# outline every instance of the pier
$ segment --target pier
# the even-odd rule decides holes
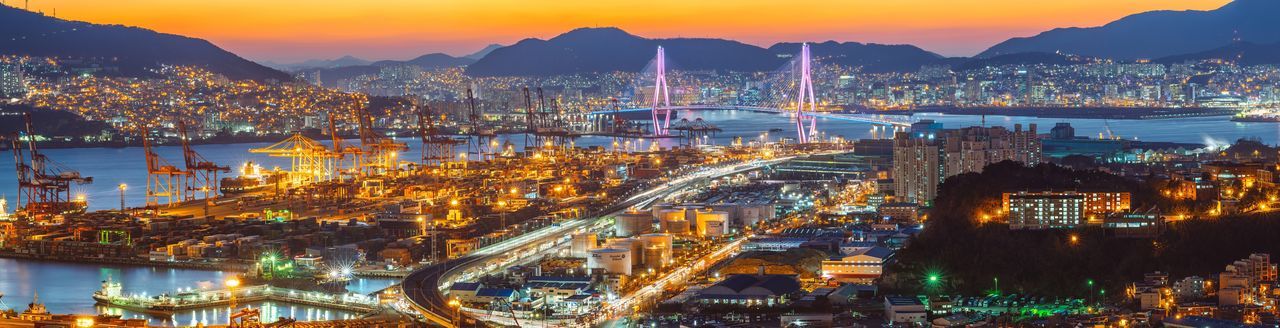
[[[149,296],[145,295],[125,295],[121,293],[122,286],[118,283],[109,280],[103,283],[103,289],[94,293],[93,298],[100,304],[151,314],[168,315],[181,311],[204,308],[229,306],[233,301],[237,303],[251,303],[267,301],[304,305],[366,314],[376,312],[379,306],[377,297],[351,293],[337,294],[281,288],[264,285],[215,290],[181,292],[174,295]]]

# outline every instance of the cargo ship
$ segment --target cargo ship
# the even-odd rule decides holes
[[[269,186],[268,180],[262,173],[262,168],[251,161],[245,163],[240,169],[240,174],[236,177],[230,177],[221,179],[220,184],[220,190],[222,194],[227,195],[241,194],[263,190]]]

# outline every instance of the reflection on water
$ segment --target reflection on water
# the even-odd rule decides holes
[[[1070,122],[1081,136],[1115,135],[1128,139],[1209,144],[1231,142],[1242,137],[1256,137],[1269,144],[1276,144],[1280,139],[1280,123],[1246,123],[1230,122],[1228,117],[1206,117],[1151,120],[1045,119],[1028,117],[985,116],[985,125],[1038,124],[1043,134],[1057,122]],[[50,149],[42,151],[54,160],[95,178],[95,184],[74,187],[73,193],[86,195],[91,210],[111,209],[119,206],[118,184],[123,183],[129,185],[124,198],[129,206],[143,205],[146,180],[144,156],[140,147],[124,148]],[[700,117],[723,130],[707,139],[708,144],[727,145],[735,138],[757,140],[766,134],[769,141],[795,137],[795,125],[789,116],[767,113],[724,110],[681,111],[678,117],[692,120]],[[196,145],[195,149],[211,161],[235,167],[248,161],[259,163],[265,168],[288,168],[288,159],[248,153],[248,149],[266,146],[271,143],[247,143],[218,145]],[[840,136],[848,139],[892,137],[894,128],[873,128],[872,124],[819,117],[818,130],[822,135],[830,137]],[[984,124],[982,116],[927,114],[914,115],[908,120],[933,119],[943,123],[948,129]],[[622,139],[620,143],[630,143],[632,149],[647,150],[655,142],[664,148],[679,145],[678,139]],[[601,136],[586,136],[576,139],[575,144],[582,147],[597,146],[611,148],[614,138]],[[419,139],[402,137],[397,140],[411,147],[400,157],[411,162],[422,156]],[[2,195],[17,195],[16,177],[11,174],[0,174],[0,189]],[[180,161],[182,155],[180,146],[156,147],[157,154],[172,161]],[[516,148],[523,148],[525,135],[505,135],[496,137],[499,144],[509,143]],[[12,157],[1,156],[0,167],[12,167]],[[457,152],[465,152],[464,144]]]
[[[128,266],[114,266],[8,259],[0,259],[0,291],[4,305],[21,312],[36,293],[52,313],[63,314],[104,313],[130,318],[148,319],[150,324],[166,326],[205,324],[226,324],[229,314],[228,307],[210,308],[181,312],[165,318],[126,310],[96,305],[91,295],[101,287],[100,283],[108,277],[122,283],[124,294],[160,295],[180,289],[220,289],[228,274],[216,271]],[[264,321],[274,321],[281,316],[305,321],[342,319],[356,317],[357,313],[274,302],[256,302],[243,304],[263,310],[261,316]],[[366,294],[379,290],[398,282],[394,279],[356,279],[351,282],[348,289],[352,292]]]
[[[135,313],[118,308],[98,305],[94,307],[97,313],[120,316],[126,318],[148,319],[150,325],[161,326],[194,326],[198,324],[206,325],[227,324],[232,313],[229,307],[217,307],[185,311],[169,316],[160,316]],[[343,311],[271,302],[257,302],[239,305],[236,309],[255,308],[260,310],[260,318],[263,323],[269,323],[277,321],[282,318],[292,318],[299,321],[319,321],[352,319],[360,317],[360,314]]]

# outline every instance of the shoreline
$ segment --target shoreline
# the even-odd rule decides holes
[[[208,271],[243,273],[250,270],[251,264],[240,263],[236,262],[214,263],[176,262],[152,261],[144,259],[124,258],[101,258],[85,257],[75,258],[51,256],[43,256],[7,251],[0,251],[0,259],[28,260],[77,264],[94,264],[158,268],[169,268]]]
[[[1084,108],[1062,107],[965,107],[943,106],[930,106],[906,110],[887,110],[883,111],[867,110],[856,110],[851,112],[860,114],[911,116],[917,113],[932,113],[948,115],[982,116],[987,115],[996,116],[1027,117],[1048,119],[1149,120],[1203,117],[1235,116],[1236,111],[1229,108],[1178,108],[1164,107],[1160,108],[1144,107],[1140,108],[1118,107],[1090,107]]]

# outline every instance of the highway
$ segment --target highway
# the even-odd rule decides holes
[[[499,267],[494,260],[501,262],[515,261],[525,254],[532,255],[538,251],[569,241],[573,232],[583,231],[591,225],[601,223],[606,217],[635,206],[651,203],[673,191],[677,191],[700,179],[713,178],[749,171],[790,160],[794,157],[781,157],[775,159],[751,162],[722,167],[700,169],[636,194],[597,212],[594,216],[560,223],[479,249],[465,256],[442,263],[425,267],[410,274],[402,283],[402,287],[412,306],[424,315],[427,320],[434,324],[445,327],[457,327],[457,321],[473,322],[472,318],[454,318],[465,316],[457,309],[449,305],[442,291],[455,282],[467,280],[474,276]]]

